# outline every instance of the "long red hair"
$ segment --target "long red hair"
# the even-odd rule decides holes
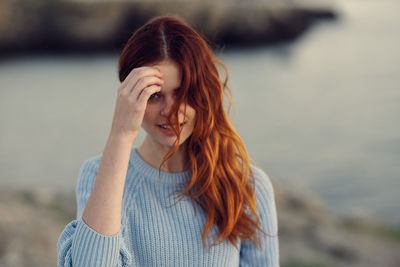
[[[198,203],[207,215],[207,219],[201,239],[206,247],[206,239],[214,224],[218,226],[219,234],[211,246],[216,245],[228,239],[236,247],[238,238],[247,239],[251,242],[258,245],[257,230],[263,232],[259,225],[259,219],[256,208],[255,187],[250,185],[249,180],[251,176],[253,186],[255,182],[254,175],[250,166],[248,154],[244,144],[240,137],[234,129],[223,106],[223,96],[225,91],[231,105],[231,92],[227,84],[228,72],[225,66],[215,58],[209,46],[203,37],[181,19],[169,16],[162,16],[153,18],[135,32],[127,42],[120,57],[119,66],[119,78],[122,83],[133,68],[151,64],[168,59],[174,61],[180,66],[182,76],[181,85],[178,96],[168,118],[177,134],[175,145],[164,158],[163,164],[168,159],[178,150],[180,128],[177,119],[179,108],[182,102],[191,106],[196,110],[196,120],[193,132],[186,142],[188,154],[192,175],[184,190],[180,192],[182,197],[187,196]],[[224,83],[219,77],[216,64],[222,65],[226,73]]]

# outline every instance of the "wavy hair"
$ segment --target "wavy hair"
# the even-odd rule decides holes
[[[168,119],[177,136],[176,144],[165,156],[159,168],[178,150],[179,142],[180,127],[177,119],[180,105],[184,103],[193,107],[196,111],[195,125],[192,134],[186,141],[188,156],[192,175],[185,188],[180,195],[190,197],[191,201],[196,201],[208,216],[202,234],[202,244],[206,247],[206,239],[214,225],[218,226],[219,232],[211,246],[217,245],[227,239],[237,248],[237,239],[247,239],[254,244],[259,245],[257,230],[265,234],[259,225],[259,219],[256,208],[255,187],[250,185],[249,177],[255,185],[254,175],[250,166],[248,153],[243,142],[231,124],[223,105],[223,94],[227,95],[230,105],[232,104],[231,92],[227,84],[229,74],[225,65],[215,58],[205,38],[192,28],[182,19],[170,16],[160,16],[152,19],[135,31],[124,46],[119,63],[119,78],[121,82],[125,79],[133,68],[156,63],[167,59],[175,62],[179,65],[182,76],[181,84],[176,101],[171,109]],[[226,73],[224,83],[220,79],[216,64],[223,67]]]

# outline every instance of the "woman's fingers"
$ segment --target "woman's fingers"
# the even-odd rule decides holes
[[[160,78],[164,75],[157,69],[152,67],[143,66],[145,67],[134,68],[128,75],[122,83],[121,85],[122,87],[126,87],[130,82],[132,86],[132,80],[136,81],[141,77],[151,76],[155,76]]]
[[[161,75],[153,70],[145,70],[141,72],[139,72],[135,75],[137,76],[133,75],[124,85],[121,85],[120,90],[119,88],[118,92],[124,94],[122,95],[126,95],[133,94],[135,98],[136,97],[140,94],[141,90],[153,84],[163,85],[163,80],[159,77],[163,75]]]
[[[157,77],[153,76],[149,77],[145,77],[139,78],[139,79],[131,88],[130,95],[135,99],[137,99],[140,94],[141,94],[142,90],[152,85],[155,85],[162,86],[164,82],[163,80]],[[129,85],[128,85],[129,87],[131,86]]]
[[[138,102],[138,105],[146,107],[148,101],[150,96],[155,93],[160,92],[161,88],[161,86],[157,85],[152,85],[143,89],[138,97],[137,104]]]

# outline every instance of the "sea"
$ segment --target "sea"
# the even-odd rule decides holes
[[[290,43],[261,47],[227,49],[216,55],[227,67],[229,72],[229,83],[233,96],[233,105],[229,113],[251,156],[269,175],[273,180],[293,188],[305,188],[320,198],[333,211],[344,216],[370,216],[400,226],[400,55],[399,51],[400,43],[400,1],[388,0],[338,0],[330,2],[338,14],[338,20],[319,22],[298,39]],[[0,61],[0,187],[37,188],[41,187],[74,190],[79,169],[85,160],[102,152],[109,133],[119,81],[117,77],[118,55],[94,55],[82,56],[60,55],[34,55]],[[145,136],[142,131],[137,143]]]

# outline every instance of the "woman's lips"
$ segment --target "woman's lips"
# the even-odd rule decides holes
[[[157,124],[157,125],[161,130],[163,133],[169,136],[175,136],[175,134],[171,127],[169,125],[165,124]],[[180,124],[180,127],[184,126],[187,123],[185,122]]]
[[[158,127],[165,129],[171,129],[173,128],[169,126],[171,125],[165,124],[157,124]],[[181,127],[185,124],[187,123],[185,122],[184,122],[180,124],[180,128]]]

